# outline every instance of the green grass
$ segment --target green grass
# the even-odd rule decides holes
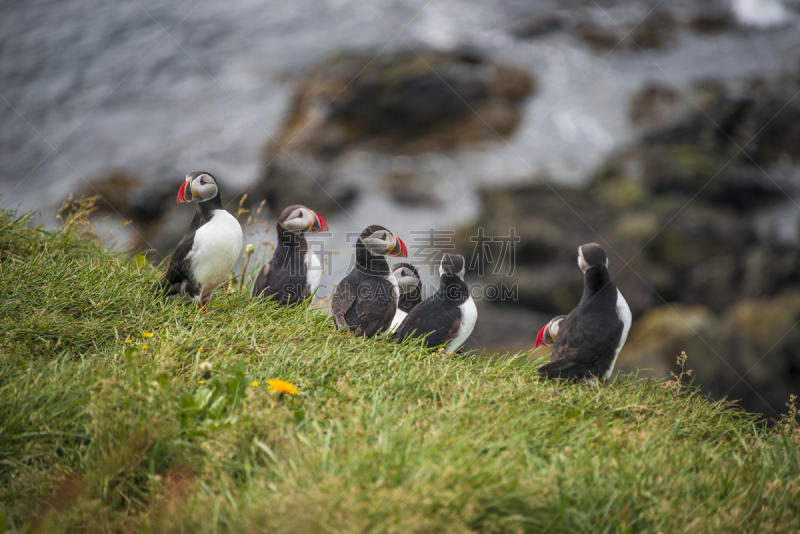
[[[255,303],[228,287],[217,290],[207,316],[186,304],[161,302],[149,293],[160,271],[103,248],[86,230],[81,215],[68,216],[58,232],[29,227],[27,218],[3,211],[0,216],[0,521],[9,532],[576,532],[797,532],[800,528],[800,431],[790,418],[770,430],[730,404],[706,401],[694,388],[624,376],[604,388],[540,381],[530,355],[489,358],[452,357],[416,346],[359,339],[334,331],[330,319],[322,313]],[[266,379],[287,379],[301,390],[296,397],[266,391]],[[198,368],[203,360],[214,364],[209,374]]]

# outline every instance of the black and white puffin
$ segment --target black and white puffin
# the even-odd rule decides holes
[[[243,235],[241,226],[234,216],[223,208],[217,181],[209,172],[198,171],[188,174],[178,193],[177,203],[197,202],[197,210],[187,232],[180,241],[171,258],[167,272],[164,278],[153,287],[156,292],[165,291],[167,296],[186,296],[201,303],[207,303],[215,289],[227,279],[237,260],[241,251]]]
[[[632,316],[627,302],[611,280],[608,270],[608,259],[604,250],[599,244],[583,244],[578,250],[578,263],[585,276],[584,292],[581,301],[573,311],[562,319],[557,317],[539,332],[537,343],[548,335],[553,339],[551,362],[541,367],[538,372],[545,378],[586,379],[592,383],[610,378],[618,355],[625,342],[632,323]]]
[[[421,290],[421,279],[417,270],[414,266],[409,263],[398,263],[391,266],[391,270],[398,284],[399,294],[397,310],[387,333],[393,334],[413,308],[422,301]]]
[[[446,345],[446,352],[453,352],[460,348],[470,335],[477,320],[477,309],[464,280],[465,268],[464,256],[453,254],[444,254],[440,268],[440,287],[436,293],[413,308],[394,335],[394,340],[402,340],[407,337],[418,338],[426,336],[426,344],[430,346]]]
[[[356,266],[336,287],[332,300],[332,311],[337,328],[350,330],[364,337],[373,337],[389,328],[396,311],[399,295],[398,284],[384,256],[407,257],[407,247],[400,238],[382,226],[372,225],[363,230],[356,243]]]
[[[312,296],[319,286],[323,269],[323,264],[318,254],[308,250],[308,244],[303,234],[309,232],[320,232],[329,230],[327,224],[321,216],[302,205],[294,205],[286,208],[278,219],[277,228],[277,243],[273,257],[259,272],[252,289],[251,297],[273,297],[282,304],[296,304]]]

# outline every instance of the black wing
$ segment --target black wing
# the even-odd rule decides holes
[[[351,309],[356,299],[356,292],[349,282],[350,274],[337,285],[333,295],[331,303],[332,311],[337,328],[348,328],[348,324],[345,317]]]
[[[268,279],[269,281],[269,274],[271,266],[271,262],[267,262],[262,268],[257,276],[252,289],[251,293],[251,297],[268,296],[267,294],[264,294],[265,289],[269,286]]]
[[[183,294],[187,294],[193,297],[197,295],[200,290],[197,286],[191,275],[190,266],[190,262],[187,258],[192,249],[195,235],[195,231],[189,231],[182,239],[176,248],[172,256],[166,273],[163,279],[154,285],[154,292],[160,292],[166,290],[165,296],[175,296]]]
[[[275,296],[276,300],[283,304],[293,304],[301,302],[309,296],[305,265],[302,261],[283,264],[282,260],[273,258],[273,260],[266,264],[259,273],[253,288],[253,296],[260,296],[264,297]],[[282,263],[276,265],[276,261]]]
[[[332,309],[337,327],[350,329],[366,337],[371,337],[383,331],[389,327],[396,311],[396,291],[389,281],[381,278],[371,277],[357,285],[352,273],[338,284],[332,300]]]
[[[440,299],[431,297],[414,307],[403,322],[398,328],[393,338],[399,341],[407,337],[416,338],[421,338],[430,333],[425,341],[428,346],[437,346],[450,342],[457,336],[461,322],[461,310],[457,307],[445,307]]]

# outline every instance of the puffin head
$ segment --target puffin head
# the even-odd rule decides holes
[[[394,234],[383,227],[378,225],[373,225],[364,229],[357,240],[362,244],[373,254],[382,256],[387,255],[393,257],[408,257],[407,248],[404,242]]]
[[[326,222],[321,216],[304,206],[300,205],[293,205],[284,209],[278,220],[278,225],[287,230],[294,233],[318,232],[327,231],[328,227]]]
[[[444,253],[439,270],[441,275],[446,275],[457,276],[463,280],[465,273],[465,260],[463,256],[456,254]]]
[[[177,202],[180,203],[195,201],[202,202],[215,198],[219,195],[219,191],[216,180],[210,173],[202,171],[197,171],[187,175],[183,184],[178,192]]]
[[[590,243],[579,246],[578,253],[578,264],[582,271],[585,273],[588,269],[597,265],[602,265],[608,268],[608,259],[604,250],[600,245],[594,243]]]
[[[536,340],[536,347],[539,347],[540,345],[549,346],[553,345],[557,336],[560,323],[567,317],[562,315],[554,318],[539,331]]]
[[[419,288],[421,281],[419,274],[416,268],[409,263],[398,263],[391,266],[391,270],[397,281],[401,295]]]

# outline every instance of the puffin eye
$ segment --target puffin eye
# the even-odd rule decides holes
[[[200,185],[205,185],[206,182],[205,181],[204,177],[201,177],[200,180]]]

